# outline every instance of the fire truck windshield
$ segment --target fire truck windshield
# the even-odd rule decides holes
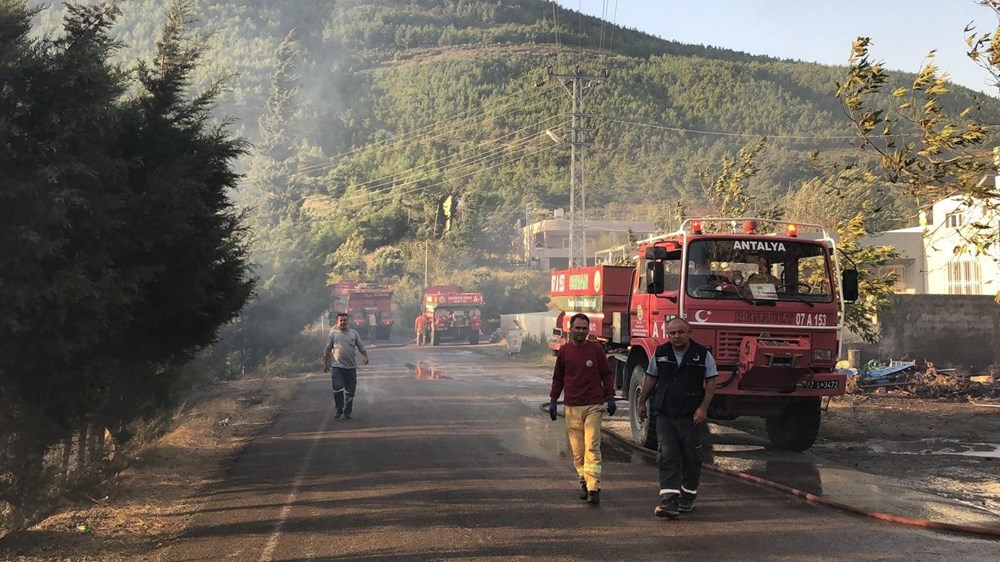
[[[686,289],[688,296],[700,299],[727,299],[756,301],[775,300],[780,301],[831,302],[833,297],[826,247],[822,243],[809,241],[793,241],[761,238],[747,239],[731,237],[723,239],[705,239],[692,242],[688,250]]]

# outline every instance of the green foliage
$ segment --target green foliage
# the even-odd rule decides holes
[[[569,196],[568,151],[552,145],[543,131],[563,129],[570,101],[555,80],[536,87],[550,65],[560,72],[579,62],[585,72],[601,70],[592,64],[608,33],[614,33],[614,44],[601,53],[610,75],[587,96],[586,110],[593,114],[594,142],[585,161],[589,217],[650,219],[666,229],[676,227],[674,205],[691,210],[689,216],[707,211],[701,171],[718,169],[705,182],[714,206],[766,215],[797,196],[808,209],[829,201],[815,196],[816,160],[834,161],[851,149],[842,136],[843,109],[829,91],[838,69],[667,41],[560,9],[539,0],[375,0],[368,2],[239,2],[220,0],[198,4],[196,28],[206,32],[200,65],[189,69],[187,92],[213,90],[219,77],[230,75],[226,90],[216,89],[219,113],[233,116],[256,148],[242,166],[249,171],[237,192],[255,239],[252,258],[262,282],[252,311],[226,328],[224,356],[263,357],[283,344],[325,306],[326,282],[337,277],[400,275],[398,263],[384,262],[380,247],[407,249],[402,276],[423,279],[422,241],[432,240],[431,274],[439,283],[465,277],[476,266],[505,268],[525,205],[538,210],[565,207]],[[165,0],[134,0],[121,4],[121,24],[112,32],[127,48],[110,53],[113,61],[150,60],[156,53],[153,30],[168,18]],[[899,209],[915,222],[909,198],[889,189],[880,194],[881,207],[867,227],[906,226],[885,218]],[[939,106],[955,113],[971,103],[972,93],[955,87],[953,101],[938,96]],[[1000,103],[982,100],[983,122],[1000,119]],[[853,216],[855,204],[837,210],[838,219]],[[727,190],[738,183],[742,199],[728,199]],[[444,203],[450,196],[456,213],[445,217]],[[46,23],[55,20],[54,8],[39,16]],[[269,327],[262,331],[245,323],[251,318]]]
[[[818,224],[830,231],[836,231],[838,225],[865,211],[865,230],[875,233],[908,226],[918,214],[916,203],[911,199],[893,197],[891,188],[883,184],[873,183],[871,179],[855,181],[848,179],[856,173],[856,169],[832,171],[828,177],[806,180],[800,188],[788,194],[784,200],[785,218],[804,223]]]
[[[898,254],[893,247],[887,246],[860,245],[859,242],[870,235],[866,222],[867,209],[863,208],[859,213],[839,223],[837,230],[840,239],[838,248],[850,258],[851,265],[857,266],[859,279],[859,296],[857,302],[845,304],[845,326],[870,344],[878,341],[879,334],[874,329],[879,314],[889,309],[889,296],[893,294],[896,277],[894,273],[879,273],[879,266],[884,266],[889,259],[897,258]]]
[[[423,283],[411,277],[404,277],[393,283],[393,305],[396,324],[394,330],[406,332],[413,330],[414,320],[421,311],[423,294]]]
[[[386,283],[391,282],[401,277],[405,272],[406,261],[410,257],[400,248],[388,246],[383,246],[371,254],[367,266],[367,273],[368,278],[381,283]]]
[[[364,252],[365,240],[360,234],[354,233],[328,257],[326,264],[330,270],[328,278],[328,285],[344,280],[357,280],[367,278],[367,268],[364,259]]]
[[[924,209],[943,199],[958,197],[964,205],[981,210],[981,218],[959,231],[966,244],[960,251],[972,250],[977,254],[989,254],[1000,263],[1000,253],[996,252],[1000,235],[1000,193],[992,179],[996,171],[991,145],[991,135],[985,123],[991,122],[978,104],[960,108],[945,103],[953,96],[953,88],[939,72],[931,57],[910,83],[893,89],[889,101],[884,101],[884,91],[889,85],[889,77],[879,62],[872,62],[869,56],[870,39],[861,36],[854,42],[847,78],[838,84],[836,93],[861,141],[861,148],[876,153],[879,162],[869,171],[879,181],[918,201]],[[981,61],[994,71],[997,35],[979,37],[972,35],[969,39],[973,59]],[[995,9],[999,8],[996,2],[988,2]]]
[[[748,192],[748,182],[758,171],[754,162],[765,145],[765,139],[761,139],[751,147],[740,149],[737,158],[723,157],[721,164],[721,169],[713,180],[713,171],[708,168],[702,171],[702,184],[706,201],[706,216],[725,217],[735,217],[756,216],[764,218],[771,218],[780,214],[780,210],[773,207],[765,209],[753,209],[754,198]]]
[[[507,272],[479,269],[474,272],[472,285],[466,289],[483,293],[484,297],[483,315],[487,318],[498,318],[500,314],[527,312],[538,312],[546,310],[548,299],[546,295],[548,291],[548,277],[547,273],[520,271]]]
[[[627,251],[621,256],[617,258],[613,265],[626,266],[635,266],[639,248],[638,240],[631,228],[627,229]]]
[[[0,384],[32,409],[67,423],[96,406],[107,380],[87,386],[64,381],[70,364],[91,364],[119,330],[120,322],[128,322],[140,287],[150,271],[120,261],[122,240],[118,238],[125,186],[121,180],[127,165],[117,146],[125,116],[114,104],[126,87],[120,73],[106,63],[115,43],[106,35],[114,17],[114,8],[74,8],[67,17],[65,37],[49,42],[33,42],[27,37],[30,15],[18,2],[5,2],[0,13],[0,52],[3,83],[0,110],[0,166],[4,170],[0,195],[0,247],[4,248],[0,279]]]
[[[189,4],[177,3],[168,16],[153,63],[140,63],[134,80],[111,62],[117,47],[109,32],[119,12],[116,5],[68,6],[61,36],[32,40],[27,34],[31,15],[19,1],[0,3],[0,67],[4,79],[0,103],[0,164],[5,172],[0,197],[0,247],[4,248],[0,279],[0,390],[15,406],[0,416],[11,416],[0,469],[9,475],[0,498],[20,506],[34,491],[24,470],[38,472],[45,449],[74,425],[95,422],[117,430],[133,419],[169,403],[180,365],[214,341],[219,327],[234,318],[252,293],[243,223],[227,197],[239,179],[232,167],[245,146],[210,118],[218,85],[190,98],[191,75],[203,50],[187,36]]]

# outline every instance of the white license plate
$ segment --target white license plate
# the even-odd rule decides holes
[[[816,389],[818,390],[835,389],[839,387],[839,380],[824,380],[822,381],[803,381],[801,385],[801,389]]]

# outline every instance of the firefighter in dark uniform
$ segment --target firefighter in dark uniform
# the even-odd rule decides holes
[[[674,318],[665,325],[668,342],[657,347],[647,369],[637,411],[640,420],[647,417],[647,400],[653,395],[651,405],[658,439],[659,489],[660,502],[655,509],[655,515],[672,519],[692,510],[697,494],[702,462],[702,446],[700,440],[700,426],[706,421],[708,408],[715,391],[715,379],[718,373],[714,359],[708,349],[690,339],[690,325],[685,319]]]

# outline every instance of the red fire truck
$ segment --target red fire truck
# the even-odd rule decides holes
[[[605,344],[618,387],[629,400],[633,439],[639,444],[656,449],[655,422],[637,419],[637,402],[648,362],[657,346],[666,342],[666,321],[679,316],[692,324],[692,339],[709,348],[718,365],[717,391],[708,411],[712,419],[726,420],[748,415],[765,417],[769,438],[776,447],[800,451],[810,448],[817,437],[823,398],[845,393],[847,376],[836,371],[843,317],[843,303],[857,299],[857,270],[840,271],[833,241],[819,226],[761,219],[708,218],[685,220],[678,232],[640,242],[636,267],[600,265],[553,272],[551,280],[552,301],[562,310],[550,347],[557,349],[569,339],[569,317],[580,311],[591,317],[591,336]]]
[[[364,337],[371,339],[388,340],[394,322],[391,306],[393,291],[392,286],[363,282],[337,282],[332,288],[333,306],[331,310],[331,317],[338,313],[347,312],[349,325],[356,330]]]
[[[481,310],[484,300],[482,293],[464,292],[462,287],[454,285],[428,286],[424,291],[422,307],[422,314],[427,318],[430,331],[429,339],[432,345],[439,345],[443,340],[458,341],[466,341],[474,345],[479,343],[481,324]]]

